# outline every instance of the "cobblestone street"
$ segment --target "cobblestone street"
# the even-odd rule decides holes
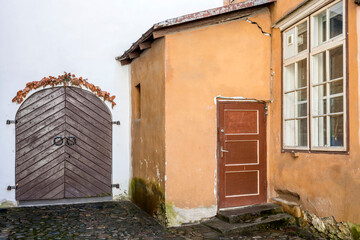
[[[237,235],[223,236],[219,233],[201,224],[191,225],[174,228],[165,228],[159,224],[152,218],[129,201],[121,201],[119,202],[111,202],[69,205],[64,205],[40,207],[26,207],[18,208],[0,209],[0,239],[261,239],[319,239],[313,237],[310,233],[293,226],[280,230],[270,229],[265,231],[250,232],[241,236]]]

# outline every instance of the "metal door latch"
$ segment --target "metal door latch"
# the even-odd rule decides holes
[[[71,136],[65,139],[68,139],[66,141],[67,145],[71,146],[76,144],[76,138],[73,136]]]
[[[115,188],[119,189],[120,187],[120,185],[118,184],[111,184],[112,189],[113,188]]]
[[[63,138],[60,136],[58,136],[54,138],[53,142],[55,146],[61,146],[63,143]]]
[[[221,154],[221,157],[223,157],[223,153],[225,152],[226,153],[230,152],[228,150],[224,150],[222,145],[220,150]]]

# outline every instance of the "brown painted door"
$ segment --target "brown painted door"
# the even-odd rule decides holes
[[[22,104],[17,113],[16,118],[17,122],[16,127],[16,182],[17,186],[16,199],[20,201],[31,200],[74,198],[90,197],[111,195],[111,178],[112,134],[111,115],[108,108],[99,98],[87,91],[78,88],[68,87],[57,87],[39,91],[32,95]]]
[[[265,146],[266,137],[264,107],[264,103],[228,102],[224,102],[218,101],[218,159],[219,179],[218,183],[219,201],[219,208],[234,207],[247,205],[258,204],[266,202],[266,175]]]

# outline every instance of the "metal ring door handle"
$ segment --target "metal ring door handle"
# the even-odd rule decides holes
[[[63,138],[60,136],[56,136],[58,137],[55,137],[53,141],[54,145],[59,146],[61,146],[63,143]]]
[[[76,144],[76,138],[73,136],[69,136],[71,137],[68,137],[66,141],[67,145],[72,146]]]

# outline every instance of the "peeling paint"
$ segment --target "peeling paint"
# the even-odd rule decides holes
[[[167,217],[169,221],[169,226],[178,226],[182,224],[183,223],[192,223],[197,222],[201,220],[207,219],[216,215],[217,210],[216,206],[204,207],[195,208],[189,209],[179,208],[174,205],[168,204],[167,205],[166,209],[167,211]]]

